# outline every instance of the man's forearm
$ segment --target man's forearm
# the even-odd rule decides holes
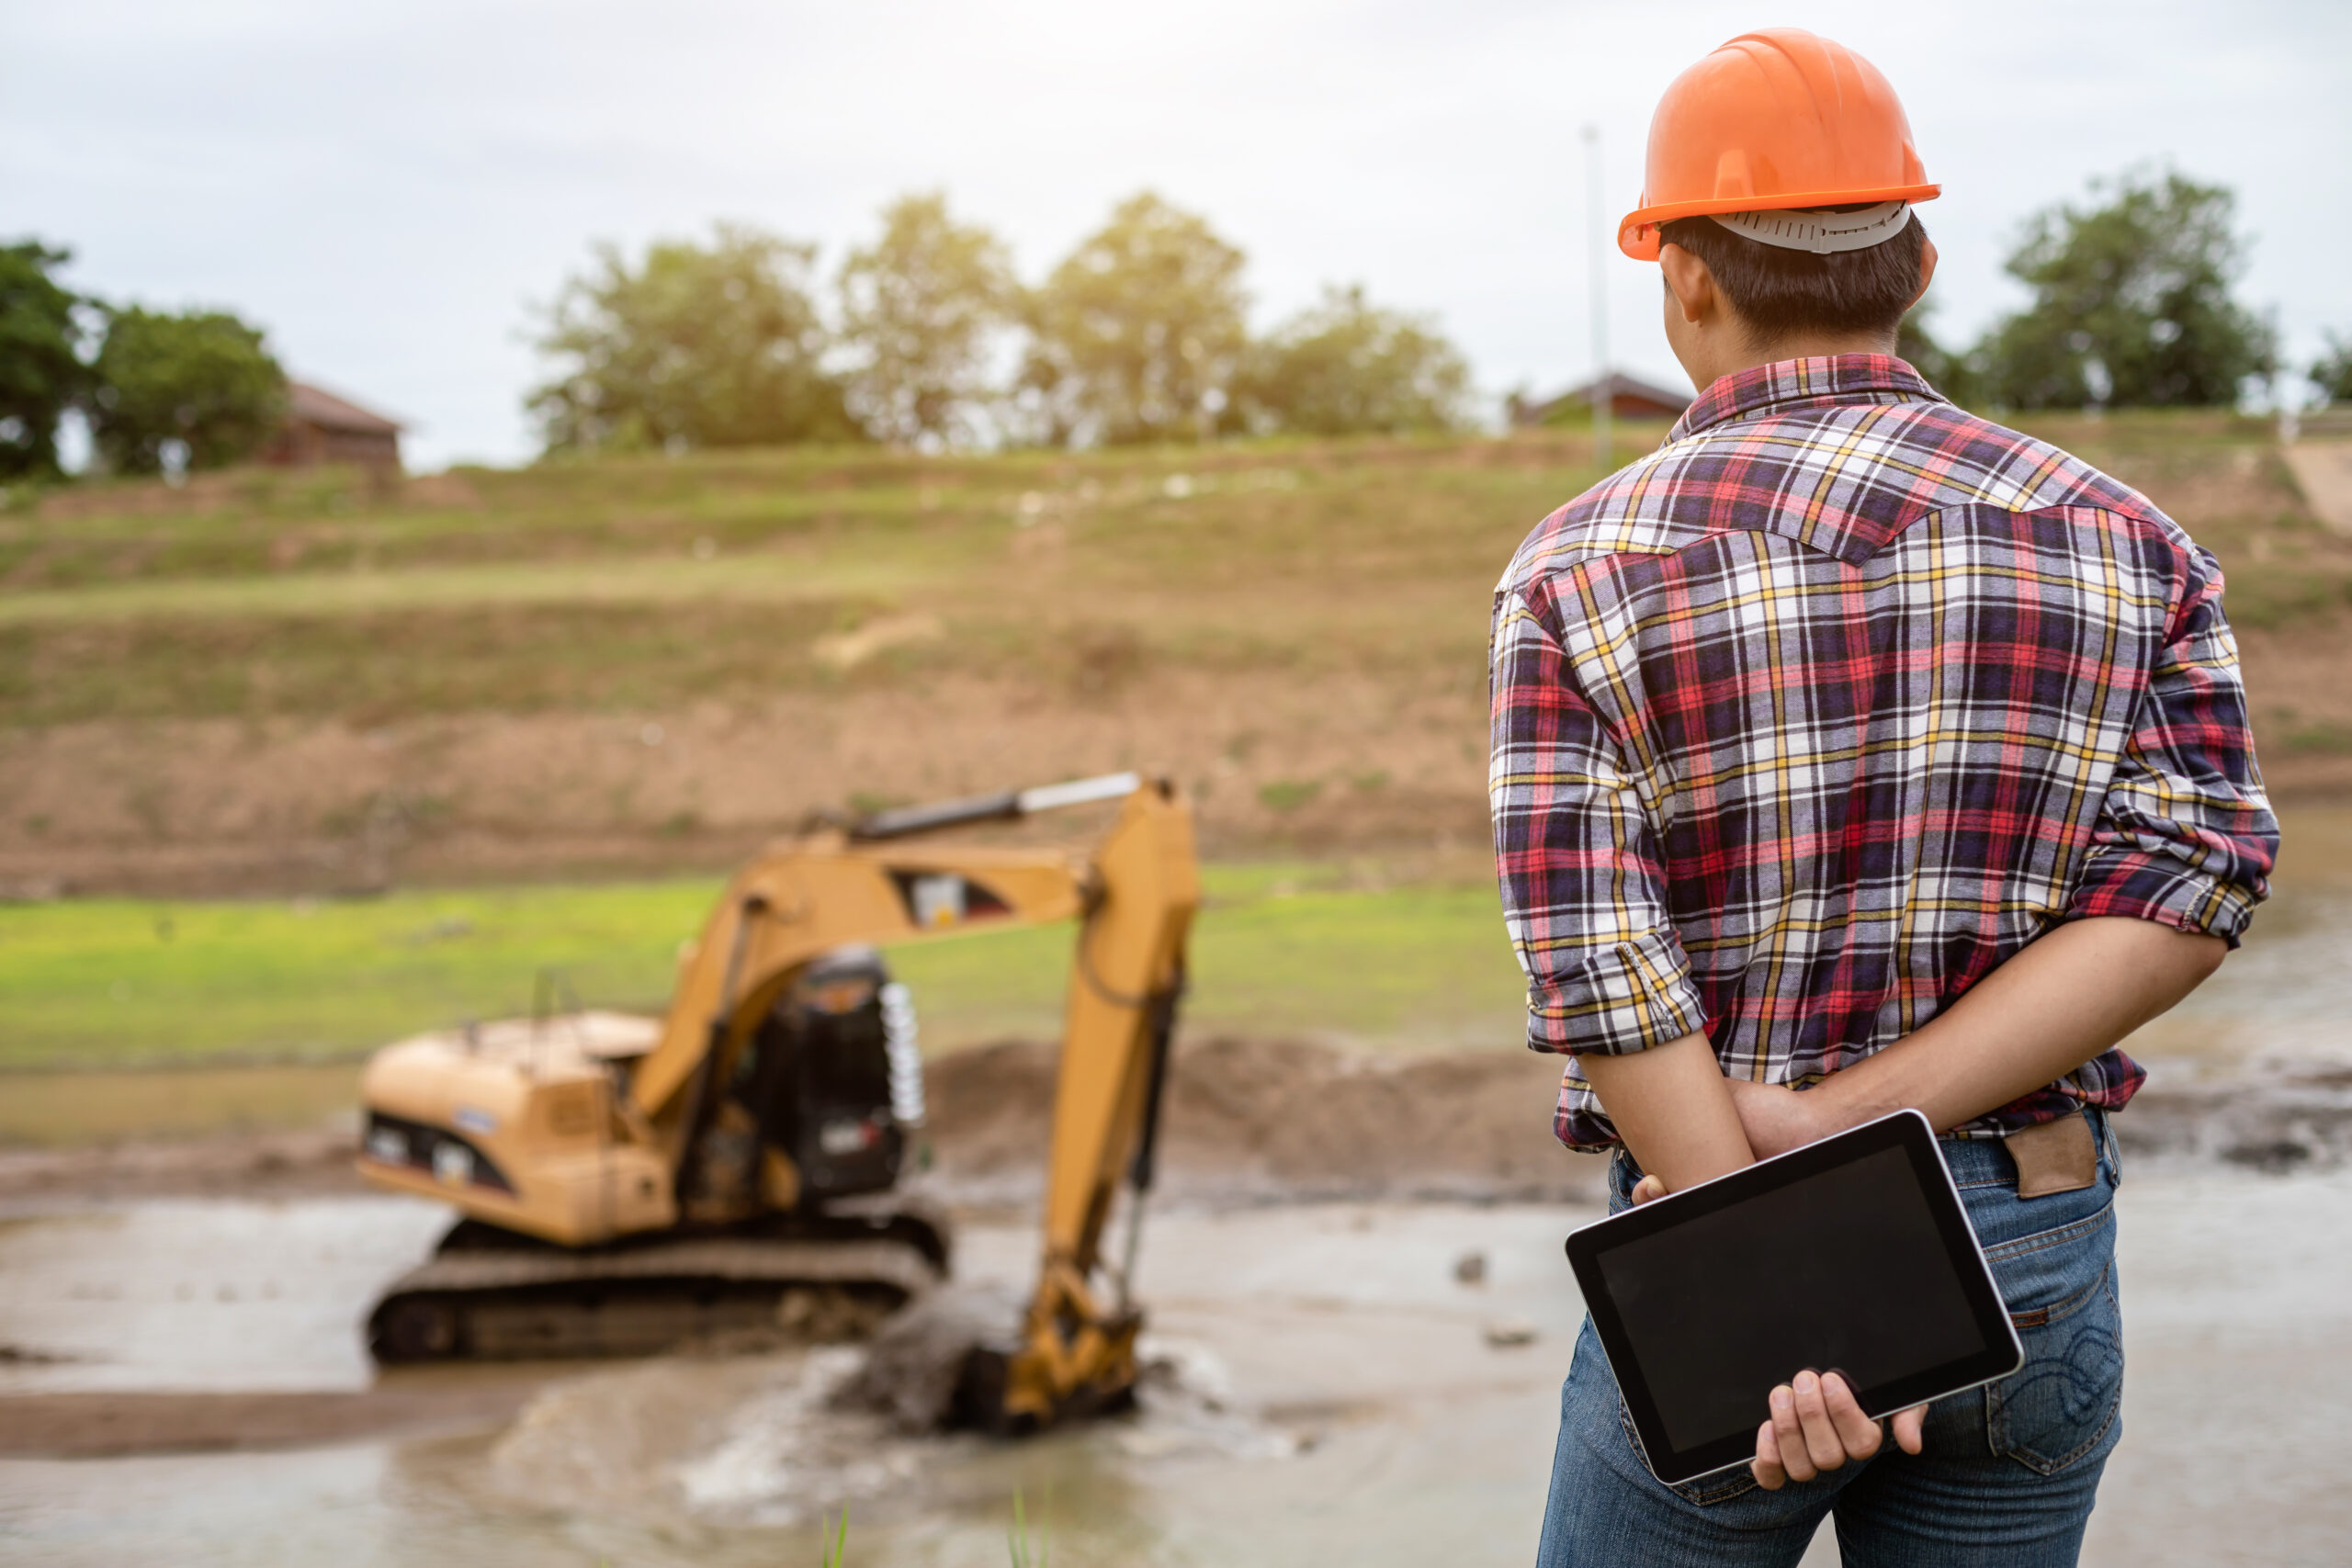
[[[1946,1011],[1895,1044],[1827,1078],[1804,1096],[1822,1134],[1904,1108],[1917,1108],[1939,1131],[1960,1124],[2067,1075],[2182,999],[2216,969],[2228,950],[2221,938],[2188,933],[2134,918],[2108,917],[2070,921],[2044,934],[1977,983]]]
[[[1647,1050],[1623,1055],[1585,1055],[1578,1058],[1582,1072],[1644,1172],[1659,1178],[1668,1190],[1678,1190],[1753,1163],[1754,1157],[1713,1048],[1704,1034],[1694,1033]]]

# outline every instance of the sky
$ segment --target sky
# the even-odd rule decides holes
[[[2024,298],[2000,267],[2027,215],[2127,169],[2165,166],[2234,188],[2252,255],[2240,297],[2276,316],[2299,363],[2352,316],[2352,4],[2295,3],[1701,4],[1208,0],[1141,7],[1064,0],[859,0],[853,4],[506,0],[85,0],[0,3],[0,241],[30,235],[75,253],[66,281],[111,301],[230,308],[264,326],[288,368],[408,422],[411,468],[526,460],[536,449],[522,397],[542,370],[529,342],[534,318],[603,240],[632,249],[730,219],[820,245],[827,276],[894,196],[932,188],[1005,237],[1032,281],[1141,187],[1204,215],[1249,254],[1254,324],[1263,329],[1312,301],[1324,282],[1362,281],[1376,302],[1431,313],[1468,355],[1484,391],[1555,390],[1591,373],[1589,194],[1580,129],[1600,128],[1609,219],[1634,205],[1650,108],[1672,76],[1727,38],[1758,26],[1801,25],[1859,50],[1894,83],[1941,198],[1921,209],[1942,254],[1934,331],[1962,343]],[[1686,385],[1664,344],[1654,269],[1609,253],[1602,271],[1611,364],[1669,386]]]

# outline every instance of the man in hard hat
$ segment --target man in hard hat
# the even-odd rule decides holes
[[[1661,446],[1542,521],[1500,580],[1493,626],[1491,800],[1507,923],[1530,980],[1530,1044],[1569,1055],[1555,1130],[1572,1148],[1611,1151],[1613,1206],[1683,1187],[1906,1106],[1931,1119],[2027,1350],[2018,1376],[1894,1418],[1891,1446],[1837,1377],[1797,1372],[1760,1409],[1753,1465],[1676,1488],[1656,1482],[1634,1448],[1589,1323],[1566,1382],[1543,1563],[1795,1563],[1827,1514],[1848,1563],[2073,1563],[2118,1423],[2121,1362],[2111,1196],[2118,1175],[2110,1122],[2145,1077],[2116,1043],[2211,975],[2265,896],[2276,847],[2214,560],[2143,497],[2064,452],[1956,409],[1894,355],[1899,322],[1928,284],[1936,254],[1911,207],[1936,196],[1885,78],[1848,49],[1785,28],[1736,38],[1675,81],[1655,111],[1642,204],[1621,226],[1620,248],[1660,266],[1667,338],[1701,394]]]

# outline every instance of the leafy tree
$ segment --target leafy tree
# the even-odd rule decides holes
[[[286,377],[258,329],[224,311],[162,312],[133,307],[107,310],[103,341],[90,370],[96,384],[87,405],[95,445],[109,470],[123,473],[163,472],[176,442],[184,467],[198,469],[228,466],[250,457],[278,429],[286,405]]]
[[[1108,223],[1064,259],[1030,299],[1026,315],[1033,340],[1018,382],[1035,434],[1051,445],[1090,439],[1114,445],[1195,437],[1230,419],[1229,389],[1247,345],[1242,253],[1218,237],[1204,220],[1144,191],[1116,207]]]
[[[839,275],[844,340],[858,355],[858,366],[847,376],[849,404],[872,435],[902,442],[944,441],[971,434],[970,413],[987,396],[987,356],[992,333],[1011,320],[1020,296],[1006,248],[987,228],[955,222],[943,194],[905,196],[883,210],[883,233],[873,245],[850,253]]]
[[[1982,400],[1981,377],[1968,352],[1947,349],[1930,332],[1928,323],[1937,305],[1931,296],[1922,299],[1904,319],[1899,329],[1896,353],[1945,397],[1964,407],[1973,407]]]
[[[74,316],[78,297],[54,281],[51,271],[70,260],[70,253],[28,241],[0,247],[0,480],[59,474],[55,439],[60,414],[86,389],[86,371],[76,353],[79,333]]]
[[[2331,332],[2325,334],[2326,352],[2309,367],[2308,376],[2329,402],[2352,401],[2352,340],[2342,339]]]
[[[2224,187],[2199,185],[2174,172],[2156,179],[2125,177],[2104,205],[2081,209],[2064,203],[2034,217],[2006,269],[2034,290],[2033,305],[1996,326],[1980,348],[1990,399],[2005,406],[2029,408],[2114,405],[2208,405],[2234,403],[2243,380],[2276,367],[2275,334],[2267,324],[2231,299],[2229,289],[2243,265],[2243,242],[2233,232],[2233,197]]]
[[[1371,306],[1361,286],[1327,287],[1320,303],[1297,314],[1253,349],[1237,387],[1237,400],[1252,428],[1318,434],[1454,428],[1464,421],[1471,379],[1466,361],[1429,319]]]
[[[600,245],[591,272],[567,280],[536,346],[560,367],[556,378],[526,395],[548,450],[684,450],[854,438],[842,388],[820,365],[828,340],[808,288],[814,248],[723,222],[707,248],[684,241],[655,242],[633,268],[614,245]]]

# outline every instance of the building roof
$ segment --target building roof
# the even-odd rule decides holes
[[[1613,372],[1594,380],[1589,380],[1554,397],[1521,406],[1518,422],[1529,424],[1539,423],[1555,412],[1569,407],[1591,405],[1598,388],[1604,388],[1612,403],[1619,398],[1635,398],[1679,414],[1693,400],[1691,393],[1668,389],[1624,374]]]
[[[327,429],[356,433],[395,434],[404,427],[398,422],[374,412],[313,385],[294,380],[288,384],[289,398],[288,417]]]

